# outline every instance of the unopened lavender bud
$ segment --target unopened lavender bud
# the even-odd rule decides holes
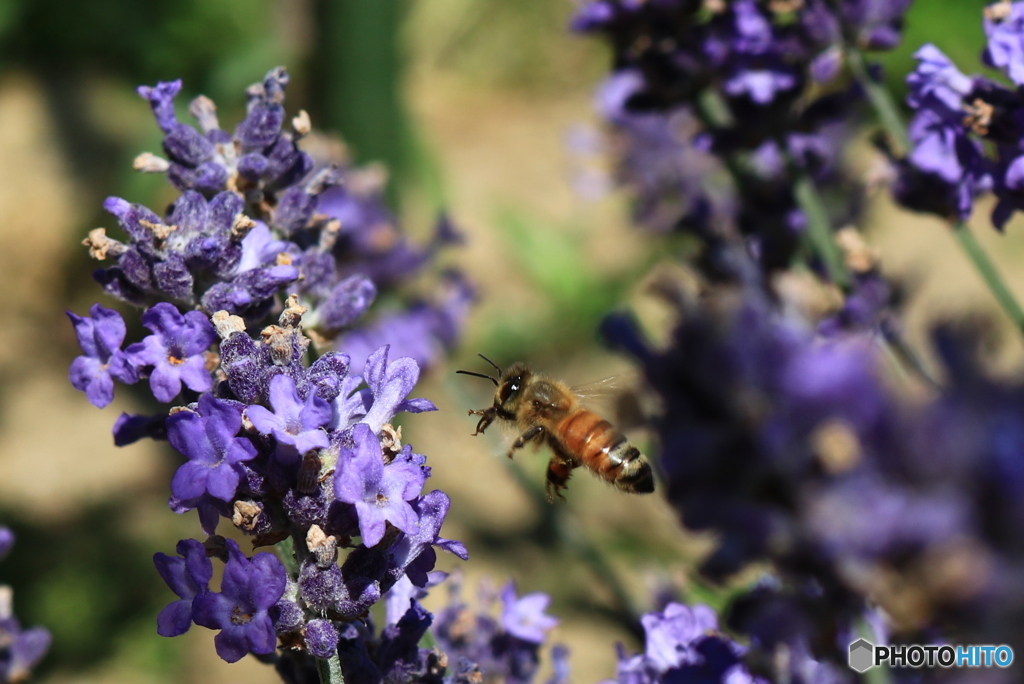
[[[296,343],[303,353],[310,342],[302,334],[291,328],[283,328],[279,326],[268,326],[259,332],[264,344],[270,347],[270,358],[275,366],[288,366],[291,362]]]
[[[397,429],[390,424],[384,424],[381,429],[380,440],[384,460],[385,464],[389,464],[402,449],[401,439],[402,435],[402,429],[400,425]]]
[[[323,227],[320,234],[319,247],[321,251],[328,252],[332,250],[337,240],[338,234],[341,228],[341,221],[338,219],[330,219]]]
[[[298,326],[301,321],[302,316],[306,313],[308,309],[298,303],[298,294],[292,294],[288,296],[285,304],[286,308],[282,312],[279,317],[279,325],[286,328],[293,328]]]
[[[320,171],[308,182],[306,192],[312,195],[317,195],[321,193],[326,189],[340,183],[341,177],[339,169],[337,165],[334,164]]]
[[[231,229],[231,236],[239,240],[243,238],[256,226],[256,222],[245,214],[240,212],[235,217]]]

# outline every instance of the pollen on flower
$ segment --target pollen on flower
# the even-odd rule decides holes
[[[247,613],[242,612],[240,608],[236,606],[232,610],[231,623],[235,625],[244,625],[249,623],[252,619],[252,615]]]

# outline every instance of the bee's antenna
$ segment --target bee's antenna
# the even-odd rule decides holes
[[[474,372],[463,370],[457,370],[456,373],[459,374],[464,374],[468,375],[482,378],[487,379],[493,382],[495,386],[499,386],[498,380],[493,377]]]
[[[494,362],[482,354],[477,354],[479,356],[493,367],[498,371],[499,377],[503,373],[502,369]]]

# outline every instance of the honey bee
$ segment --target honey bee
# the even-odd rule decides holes
[[[507,456],[512,459],[515,451],[532,442],[536,445],[547,444],[553,453],[548,465],[545,488],[549,503],[556,497],[565,500],[560,491],[565,488],[573,469],[583,465],[624,492],[646,494],[655,491],[651,465],[641,452],[607,421],[595,412],[581,406],[578,394],[563,383],[536,373],[523,363],[515,363],[505,371],[481,353],[482,358],[497,370],[498,377],[462,370],[458,373],[489,379],[497,388],[492,406],[481,410],[470,410],[468,414],[481,416],[473,435],[482,434],[496,419],[516,425],[521,432],[512,444]]]

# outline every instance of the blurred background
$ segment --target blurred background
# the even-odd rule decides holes
[[[117,449],[109,431],[118,413],[145,411],[142,395],[120,386],[114,404],[99,412],[67,384],[67,367],[79,351],[64,309],[81,313],[101,298],[82,239],[89,229],[114,223],[100,206],[112,194],[159,209],[176,195],[161,176],[135,174],[130,162],[140,151],[159,151],[160,133],[134,86],[183,78],[183,103],[202,92],[216,101],[226,129],[243,115],[245,88],[279,63],[290,70],[287,111],[309,110],[315,130],[343,137],[356,161],[384,163],[391,173],[390,199],[408,233],[426,242],[435,212],[445,207],[468,239],[439,263],[466,271],[480,295],[457,355],[429,371],[414,394],[434,400],[441,412],[403,418],[404,437],[433,467],[432,487],[444,489],[454,501],[443,535],[464,541],[472,554],[468,564],[444,556],[440,569],[462,568],[470,597],[481,580],[499,586],[512,577],[522,592],[548,591],[561,624],[549,640],[570,646],[574,682],[593,682],[614,675],[615,641],[639,649],[637,614],[651,607],[655,593],[672,589],[688,600],[722,604],[732,588],[704,586],[692,571],[707,541],[683,535],[679,522],[658,497],[628,497],[587,476],[574,477],[566,505],[549,506],[538,497],[547,457],[526,452],[512,465],[503,456],[511,435],[469,438],[475,423],[465,412],[491,402],[490,384],[453,374],[456,368],[481,370],[480,351],[502,364],[522,359],[575,385],[629,372],[628,364],[601,348],[595,330],[604,313],[629,304],[656,327],[668,320],[644,295],[644,277],[660,261],[658,239],[630,227],[627,199],[607,188],[591,94],[608,66],[602,46],[566,33],[572,0],[126,0],[0,0],[0,270],[6,282],[0,316],[0,521],[13,527],[20,540],[0,571],[0,582],[14,586],[16,612],[26,625],[43,624],[53,632],[54,645],[37,674],[43,682],[277,682],[274,672],[251,658],[227,666],[212,651],[213,632],[197,628],[174,640],[155,635],[155,615],[172,597],[153,569],[151,556],[200,530],[193,514],[177,517],[167,509],[168,482],[178,459],[165,445],[148,442]],[[923,349],[925,324],[938,313],[995,312],[979,280],[938,222],[898,212],[880,195],[864,230],[882,254],[883,270],[909,285],[908,336]],[[916,46],[933,41],[969,72],[982,45],[980,1],[916,0],[902,49],[884,56],[887,79],[898,92]],[[1024,271],[1012,268],[1024,252],[1023,227],[1011,224],[1002,238],[982,224],[975,229],[1019,295],[1024,295]],[[991,361],[1008,372],[1020,362],[1020,348],[995,344]],[[432,610],[445,602],[442,587],[426,603]],[[636,444],[651,451],[643,431],[631,431]]]

